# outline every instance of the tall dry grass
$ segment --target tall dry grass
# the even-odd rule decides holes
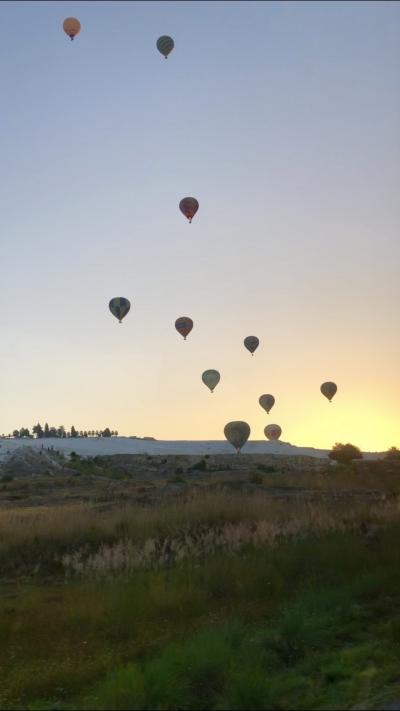
[[[372,501],[340,497],[308,502],[299,496],[290,496],[284,500],[274,499],[265,494],[215,493],[203,492],[192,496],[187,500],[146,508],[131,506],[101,512],[88,505],[18,509],[0,512],[0,564],[4,571],[44,572],[65,571],[77,574],[100,575],[127,571],[140,567],[170,564],[188,557],[198,557],[223,549],[233,552],[249,545],[273,544],[283,537],[298,536],[312,532],[322,532],[347,529],[371,521],[380,523],[395,519],[399,514],[399,502],[397,498],[382,498]]]

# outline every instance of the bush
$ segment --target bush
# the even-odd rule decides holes
[[[329,454],[329,458],[341,464],[350,464],[356,459],[362,459],[363,456],[359,448],[349,443],[345,444],[340,443],[336,443]]]
[[[14,480],[14,476],[11,474],[5,474],[1,477],[0,481],[3,483],[6,483],[10,482]]]
[[[249,482],[251,483],[260,485],[263,484],[263,476],[255,472],[249,474]]]
[[[193,465],[190,469],[192,470],[190,471],[206,471],[207,469],[207,464],[204,458],[198,462]]]
[[[385,453],[385,459],[392,461],[400,461],[400,451],[397,447],[393,446]]]
[[[185,483],[185,479],[181,474],[177,473],[175,473],[175,475],[170,479],[168,479],[168,483]]]
[[[257,466],[257,468],[258,470],[263,472],[265,473],[269,473],[277,471],[275,470],[277,469],[273,466],[271,465],[267,465],[261,464]]]

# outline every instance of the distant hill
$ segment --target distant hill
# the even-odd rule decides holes
[[[47,451],[47,447],[67,453],[74,451],[82,456],[86,456],[145,453],[151,455],[180,455],[231,454],[236,457],[235,452],[231,445],[224,440],[191,440],[169,441],[155,440],[149,437],[143,438],[114,437],[110,438],[88,438],[34,439],[0,439],[0,461],[5,459],[16,449],[22,446],[32,447]],[[259,440],[251,440],[242,449],[242,454],[269,454],[286,456],[307,456],[321,458],[327,457],[329,450],[309,447],[298,447],[287,442]],[[375,453],[369,452],[364,454],[365,459],[376,459],[382,456],[382,453]]]

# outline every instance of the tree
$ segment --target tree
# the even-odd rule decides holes
[[[106,427],[104,431],[103,429],[102,436],[105,437],[111,437],[111,432],[109,428],[107,426],[107,429]]]
[[[359,448],[349,443],[345,444],[340,443],[336,443],[329,454],[329,458],[341,464],[350,464],[353,460],[358,459],[362,459],[363,456]]]
[[[77,431],[76,431],[74,426],[72,424],[71,429],[71,431],[70,436],[74,438],[76,438],[78,435]]]
[[[36,434],[37,438],[42,438],[43,436],[43,430],[39,422],[38,424],[33,427],[32,430],[33,434]]]
[[[397,447],[393,446],[385,453],[385,459],[392,461],[399,461],[400,459],[400,451]]]
[[[20,433],[19,430],[15,429],[12,434],[14,438],[18,438],[20,437]]]
[[[48,438],[49,436],[49,426],[47,422],[45,423],[44,432],[44,437]]]

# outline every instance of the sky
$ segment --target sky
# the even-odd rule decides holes
[[[39,422],[81,429],[116,428],[120,434],[172,439],[221,439],[226,422],[243,419],[251,425],[251,439],[264,439],[264,427],[271,422],[282,426],[282,440],[300,446],[330,447],[336,442],[350,442],[372,452],[400,444],[400,200],[400,3],[381,1],[286,2],[172,1],[154,2],[2,2],[0,161],[1,208],[0,213],[0,434]],[[110,298],[125,295],[133,305],[121,326],[107,309]],[[190,226],[177,204],[184,196],[196,196],[201,206]],[[83,30],[71,43],[61,25],[68,15],[79,18]],[[191,316],[195,326],[185,342],[173,328],[178,316]],[[176,46],[166,61],[156,49],[156,39],[164,33],[173,37]],[[200,379],[203,370],[219,369],[222,379],[212,395]],[[331,404],[319,392],[325,380],[337,382],[338,392]],[[257,402],[262,393],[273,393],[277,402],[268,416]],[[257,335],[261,342],[253,358],[242,344],[247,335]]]

